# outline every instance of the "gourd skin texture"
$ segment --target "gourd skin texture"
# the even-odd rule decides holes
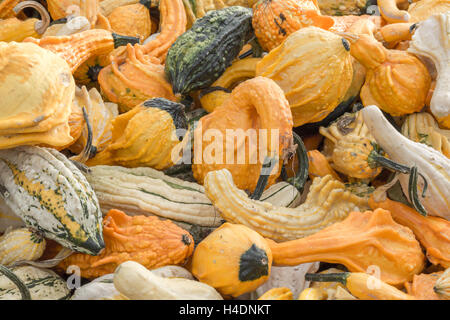
[[[149,100],[112,120],[112,136],[110,144],[101,152],[85,163],[89,166],[100,165],[120,165],[126,167],[135,167],[146,166],[161,170],[173,166],[173,162],[179,159],[173,159],[175,150],[180,150],[188,140],[183,137],[180,138],[176,136],[176,130],[189,130],[183,105],[172,102],[162,98],[158,98]]]
[[[434,272],[436,273],[414,275],[413,279],[411,283],[405,283],[405,288],[407,289],[407,293],[412,296],[417,300],[441,300],[440,296],[433,290],[434,285],[435,287],[436,282],[443,273],[444,272]]]
[[[264,50],[268,52],[278,46],[292,33],[304,27],[315,26],[327,30],[334,25],[334,20],[330,17],[320,15],[320,11],[315,0],[264,0],[256,3],[253,9],[254,11],[252,23],[258,41]]]
[[[206,88],[222,75],[232,62],[236,58],[243,47],[252,37],[253,31],[251,24],[252,12],[250,9],[238,6],[234,6],[220,10],[211,11],[202,18],[196,21],[192,27],[178,38],[168,52],[165,70],[167,77],[172,84],[174,93],[177,94],[186,94],[196,90]]]
[[[223,104],[224,101],[228,98],[232,89],[241,82],[255,77],[256,64],[262,59],[260,58],[247,58],[234,61],[230,67],[228,67],[219,79],[212,83],[210,88],[220,87],[231,91],[227,92],[223,90],[217,90],[202,94],[200,101],[203,108],[210,113]]]
[[[423,21],[434,15],[444,13],[450,10],[450,2],[447,0],[420,0],[422,1],[417,1],[411,4],[408,9],[408,13],[410,14],[410,22],[416,22]]]
[[[12,42],[8,43],[0,42],[0,92],[2,99],[0,110],[0,149],[9,148],[26,144],[45,144],[56,147],[65,145],[71,142],[70,129],[67,122],[71,111],[71,106],[75,90],[75,84],[68,66],[66,62],[54,54],[38,47],[33,44]],[[27,91],[27,95],[22,94]]]
[[[293,146],[292,127],[292,117],[289,105],[282,91],[274,81],[263,77],[256,77],[242,83],[235,88],[228,99],[211,113],[201,118],[197,127],[194,132],[194,163],[192,167],[194,176],[198,183],[202,184],[208,172],[225,168],[231,172],[234,182],[239,189],[246,189],[251,191],[255,189],[261,171],[264,155],[275,157],[278,162],[277,167],[272,169],[268,182],[268,186],[272,185],[278,177],[281,171],[281,164],[291,151]],[[237,145],[233,143],[231,151],[226,138],[226,130],[241,130],[245,132],[250,129],[256,130],[254,139],[247,138],[237,135]],[[208,133],[217,130],[222,134],[223,141],[214,141],[214,145],[205,141]],[[218,148],[223,148],[220,154],[218,149],[215,155],[210,154],[212,148]],[[260,139],[266,139],[268,143],[259,145]],[[229,160],[232,155],[234,160],[231,164]],[[267,129],[266,133],[259,129]],[[258,139],[258,143],[252,141]]]
[[[365,12],[364,11],[370,0],[317,0],[320,11],[323,15],[339,16],[350,15],[358,15]]]
[[[116,33],[124,35],[137,37],[143,40],[150,36],[151,28],[150,12],[148,8],[142,4],[138,3],[137,4],[122,6],[115,9],[107,17],[111,25],[111,29]]]
[[[308,151],[309,167],[308,165],[309,171],[309,176],[311,180],[313,180],[318,177],[323,177],[327,175],[331,175],[336,181],[342,181],[338,175],[330,165],[326,158],[320,151],[316,150]]]
[[[119,58],[114,58],[111,64],[101,70],[98,76],[98,81],[101,87],[102,94],[110,101],[118,104],[121,112],[126,112],[143,102],[149,99],[160,97],[173,101],[176,100],[170,84],[167,80],[165,75],[164,66],[159,64],[159,61],[145,56],[138,50],[130,45],[128,45],[126,59],[121,61]]]
[[[344,97],[350,86],[353,78],[352,59],[343,42],[342,38],[328,31],[313,27],[307,27],[299,30],[290,35],[281,45],[274,49],[257,64],[256,75],[267,77],[275,81],[283,90],[290,105],[295,127],[305,124],[322,120],[337,107]]]
[[[444,272],[437,280],[433,288],[436,293],[443,299],[450,300],[450,268],[447,268]]]
[[[436,121],[431,114],[424,112],[420,113],[415,113],[408,116],[402,126],[402,134],[415,142],[421,142],[439,151],[448,158],[450,158],[450,130],[440,129]]]
[[[436,265],[438,264],[446,268],[450,268],[450,221],[437,217],[428,216],[424,217],[412,208],[404,204],[389,199],[381,200],[377,200],[372,196],[369,200],[369,204],[372,209],[381,208],[390,211],[392,216],[396,222],[405,226],[412,230],[417,239],[426,250],[426,257],[431,263]]]
[[[132,217],[119,210],[110,210],[104,219],[103,230],[103,234],[105,241],[105,249],[97,256],[93,256],[79,253],[73,254],[58,264],[58,269],[64,270],[71,265],[77,265],[80,269],[82,277],[92,279],[109,273],[113,273],[117,266],[126,261],[131,260],[142,264],[147,268],[157,268],[165,265],[178,264],[184,263],[187,258],[192,254],[194,247],[194,242],[191,235],[186,231],[175,225],[169,220],[161,220],[157,217],[136,216]]]
[[[430,108],[431,112],[441,125],[445,128],[450,129],[450,72],[449,68],[450,62],[450,11],[442,14],[436,15],[420,23],[414,33],[408,52],[431,59],[437,71],[436,87],[434,89],[430,104]]]
[[[192,274],[200,281],[214,287],[220,294],[236,297],[248,292],[252,291],[265,282],[268,278],[270,274],[272,262],[272,254],[265,240],[256,232],[244,225],[225,223],[215,230],[202,241],[197,246],[192,258]]]
[[[390,159],[396,162],[409,167],[416,166],[418,171],[428,182],[428,186],[424,199],[422,196],[424,185],[422,179],[419,179],[417,189],[420,201],[429,215],[441,217],[448,220],[450,219],[450,160],[440,152],[424,144],[412,141],[405,137],[395,129],[383,115],[380,109],[375,106],[369,106],[362,109],[364,121],[380,147],[386,152]],[[408,196],[409,180],[409,175],[405,174],[399,174],[399,178],[404,194]]]
[[[20,42],[24,40],[25,38],[29,37],[40,38],[41,35],[37,33],[35,29],[35,25],[39,20],[35,18],[30,18],[24,21],[18,19],[14,17],[4,20],[0,20],[0,41],[9,42],[13,41]]]
[[[258,300],[293,300],[293,296],[292,291],[288,288],[283,287],[281,288],[273,288],[264,293],[261,297],[258,298]]]
[[[399,116],[421,111],[425,104],[426,99],[431,83],[431,77],[426,67],[417,57],[404,51],[386,49],[382,44],[369,35],[362,34],[357,36],[347,36],[351,43],[351,53],[366,69],[366,81],[361,91],[360,96],[364,106],[377,105],[379,108],[393,116]]]
[[[45,249],[46,243],[45,239],[26,228],[17,228],[19,229],[11,230],[0,237],[0,264],[7,266],[19,261],[26,260],[35,261],[41,257]]]
[[[411,230],[394,222],[389,212],[381,208],[374,211],[358,212],[351,212],[345,220],[336,223],[308,237],[300,239],[279,243],[267,239],[273,254],[274,265],[296,265],[303,263],[318,261],[343,264],[352,272],[365,272],[369,266],[377,265],[380,269],[381,280],[392,285],[399,286],[412,279],[413,275],[418,273],[425,267],[425,258],[421,250],[420,245],[416,240]]]
[[[16,15],[13,9],[20,1],[21,0],[2,0],[0,4],[0,19],[5,19],[13,17]]]
[[[21,266],[19,267],[12,268],[12,271],[25,283],[29,290],[32,300],[60,300],[67,299],[70,295],[70,290],[67,286],[66,281],[49,269],[43,269],[31,266]],[[17,287],[5,276],[0,274],[0,300],[20,300],[21,296]]]
[[[370,134],[368,129],[363,120],[362,112],[355,113],[346,113],[340,117],[327,128],[320,127],[319,132],[326,137],[325,143],[324,152],[329,160],[332,167],[336,170],[350,177],[360,179],[373,179],[382,172],[382,167],[370,168],[368,161],[369,155],[374,149],[373,144],[375,141],[374,137]]]
[[[151,271],[146,269],[144,266],[132,261],[126,261],[117,267],[114,274],[114,285],[118,291],[127,297],[133,300],[223,300],[222,296],[213,288],[206,284],[193,280],[182,278],[169,278],[159,277]]]
[[[322,178],[315,179],[309,191],[305,202],[296,208],[289,208],[277,207],[265,202],[249,199],[245,192],[236,188],[229,172],[224,170],[210,172],[205,179],[205,190],[206,194],[217,209],[221,212],[221,216],[228,222],[246,225],[265,237],[277,241],[287,241],[301,238],[311,235],[328,226],[345,219],[351,211],[368,209],[367,200],[358,197],[345,190],[345,186],[328,175]]]
[[[21,146],[13,149],[0,150],[0,184],[3,188],[2,195],[7,205],[25,222],[26,226],[40,232],[47,238],[52,239],[72,250],[89,254],[98,254],[104,247],[101,222],[102,217],[97,198],[86,179],[75,165],[68,160],[65,156],[53,149],[47,148]]]

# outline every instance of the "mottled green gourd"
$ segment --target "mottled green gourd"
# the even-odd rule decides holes
[[[206,14],[203,18],[197,20],[190,29],[180,36],[172,46],[168,53],[165,66],[165,72],[169,80],[172,84],[174,93],[186,94],[195,90],[202,89],[208,87],[224,73],[225,69],[231,65],[232,61],[236,58],[243,47],[253,36],[253,31],[251,22],[252,18],[252,9],[236,6],[223,9],[211,11]]]

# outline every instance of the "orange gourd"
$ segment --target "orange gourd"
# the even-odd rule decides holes
[[[439,277],[444,273],[442,272],[434,272],[436,273],[414,275],[414,276],[411,282],[405,283],[405,287],[408,294],[412,295],[415,299],[420,300],[442,300],[439,296],[433,289],[434,286]]]
[[[425,259],[420,246],[411,230],[393,221],[389,211],[380,209],[374,211],[358,212],[351,212],[345,220],[334,224],[308,237],[280,243],[267,239],[272,250],[274,265],[294,265],[317,261],[343,264],[352,272],[365,272],[371,266],[378,265],[381,280],[389,284],[399,286],[406,282],[411,280],[413,276],[421,271],[425,265]]]
[[[327,30],[334,25],[334,20],[330,17],[320,15],[320,11],[315,0],[263,0],[256,3],[253,9],[253,15],[252,24],[258,41],[264,50],[269,51],[281,44],[287,36],[303,27],[312,26],[316,26]]]
[[[16,16],[16,14],[13,10],[13,8],[21,1],[19,0],[4,0],[0,2],[0,19],[3,19],[12,18]]]
[[[75,265],[79,267],[81,272],[81,276],[90,279],[99,277],[106,274],[113,273],[117,266],[124,262],[129,260],[137,262],[149,269],[153,269],[167,265],[174,265],[183,264],[188,257],[192,254],[194,247],[194,242],[191,235],[186,231],[179,227],[169,220],[161,220],[155,216],[128,216],[124,212],[117,210],[110,210],[103,220],[103,235],[105,242],[105,249],[97,256],[92,256],[87,254],[75,253],[63,260],[58,264],[57,269],[62,270],[66,270],[68,266]]]
[[[335,180],[341,181],[339,176],[330,165],[325,156],[318,150],[312,150],[307,152],[309,163],[309,176],[312,181],[317,177],[323,177],[327,175],[331,175]]]
[[[369,204],[372,209],[380,208],[391,211],[390,212],[395,221],[411,229],[418,240],[426,250],[426,255],[429,261],[435,265],[439,264],[446,268],[450,267],[450,221],[444,219],[439,217],[429,216],[425,217],[412,208],[399,202],[391,200],[387,198],[384,200],[375,200],[374,196],[371,196],[369,200]]]
[[[130,36],[137,37],[143,40],[150,36],[151,32],[151,23],[149,7],[139,2],[135,4],[126,5],[116,8],[109,14],[107,18],[113,31],[119,34]]]
[[[288,103],[281,88],[273,81],[264,77],[256,77],[240,84],[234,89],[228,99],[211,113],[201,118],[194,134],[194,163],[192,169],[196,180],[202,184],[208,172],[225,168],[231,172],[235,183],[238,188],[253,191],[257,185],[265,155],[273,157],[278,161],[278,165],[271,172],[268,183],[269,186],[273,184],[280,174],[283,161],[288,158],[293,149],[292,122],[292,115]],[[227,146],[227,130],[235,130],[238,142],[235,148],[234,139],[232,144]],[[244,138],[249,129],[254,133],[252,140],[250,135]],[[260,146],[261,140],[267,137],[267,143]],[[207,137],[212,134],[217,135],[217,138],[211,139]],[[260,129],[267,129],[266,133]],[[238,130],[242,130],[240,135]]]

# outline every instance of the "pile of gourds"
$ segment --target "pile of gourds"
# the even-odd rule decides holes
[[[145,299],[376,300],[450,300],[450,18],[450,0],[399,1],[395,0],[158,0],[56,0],[38,1],[0,0],[0,237],[0,299],[141,300]],[[78,276],[78,286],[68,283]]]

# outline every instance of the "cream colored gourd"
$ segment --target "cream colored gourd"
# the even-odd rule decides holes
[[[85,31],[90,29],[91,27],[89,20],[83,16],[75,16],[77,17],[68,16],[67,19],[68,21],[64,24],[54,24],[48,28],[42,36],[42,37],[53,36],[68,36],[77,33]]]
[[[440,129],[436,121],[431,114],[424,112],[420,113],[415,113],[407,116],[402,126],[402,134],[414,141],[423,143],[439,151],[450,159],[450,130]]]
[[[114,286],[120,293],[133,300],[223,300],[222,296],[212,287],[204,283],[183,278],[164,278],[156,275],[138,263],[131,261],[127,261],[118,266],[114,274]]]
[[[438,294],[440,298],[448,300],[450,300],[450,268],[447,268],[444,272],[438,279],[435,284],[433,290]]]
[[[46,242],[44,238],[27,228],[19,228],[5,233],[4,235],[0,237],[0,264],[7,266],[14,264],[16,262],[25,260],[34,261],[41,257],[46,247]]]
[[[359,211],[368,209],[367,199],[361,198],[346,190],[344,184],[333,179],[331,175],[314,179],[306,200],[303,204],[296,208],[288,208],[275,206],[269,203],[250,199],[245,192],[237,188],[229,171],[224,169],[207,173],[204,184],[206,194],[216,208],[221,212],[221,216],[230,223],[242,224],[253,229],[263,236],[276,241],[287,241],[302,238],[312,234],[334,223],[345,219],[351,211]]]
[[[436,67],[437,73],[436,86],[433,93],[430,104],[430,110],[441,125],[450,130],[450,11],[444,13],[435,15],[424,21],[419,22],[408,48],[408,52],[431,59]]]
[[[428,214],[441,217],[450,220],[450,160],[440,152],[424,144],[412,141],[404,136],[394,128],[384,116],[379,108],[375,106],[369,106],[362,109],[364,121],[380,147],[387,153],[390,159],[398,163],[409,167],[416,166],[419,173],[423,175],[428,182],[428,187],[424,198],[421,197],[424,185],[423,179],[418,179],[418,193],[422,204]],[[404,193],[408,196],[408,189],[409,175],[404,174],[400,174],[399,179]]]

